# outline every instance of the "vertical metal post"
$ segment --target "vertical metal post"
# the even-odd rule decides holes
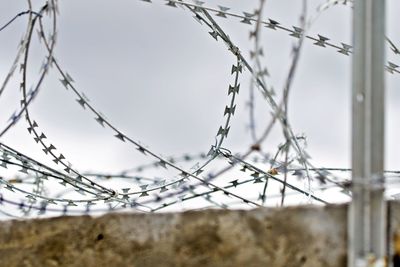
[[[352,177],[353,184],[352,193],[352,202],[349,210],[348,245],[349,267],[356,267],[373,266],[368,264],[368,260],[383,260],[385,256],[385,251],[386,238],[385,234],[386,220],[386,211],[384,199],[384,181],[383,177],[384,163],[384,95],[385,27],[385,0],[355,0],[353,15],[353,33],[354,51],[352,75]]]

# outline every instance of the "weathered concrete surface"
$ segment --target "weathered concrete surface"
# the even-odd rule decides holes
[[[389,254],[393,264],[393,267],[400,267],[400,202],[390,202],[389,205],[388,214],[389,220],[388,229],[388,241],[389,245],[388,248]]]
[[[346,235],[347,206],[330,206],[328,207],[302,207],[282,209],[259,209],[248,211],[206,211],[169,214],[111,214],[96,218],[87,216],[77,217],[64,217],[40,220],[0,222],[0,267],[11,267],[52,266],[85,267],[123,267],[136,266],[141,267],[170,266],[249,267],[263,266],[274,267],[298,267],[302,266],[329,267],[346,267]]]

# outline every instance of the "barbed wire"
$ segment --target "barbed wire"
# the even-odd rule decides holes
[[[242,24],[252,25],[252,23],[257,23],[257,18],[255,18],[256,14],[242,11],[242,15],[238,13],[228,12],[232,8],[225,6],[219,6],[216,8],[208,7],[203,4],[206,2],[194,1],[194,3],[190,3],[178,0],[159,0],[162,1],[167,1],[166,6],[176,7],[179,5],[186,5],[194,8],[207,10],[213,13],[220,18],[229,18],[238,19]],[[316,34],[316,36],[309,35],[305,35],[305,39],[312,41],[315,47],[336,49],[337,52],[343,55],[349,56],[353,53],[351,45],[345,42],[340,42],[340,44],[331,42],[329,38],[326,37],[326,34]],[[276,31],[282,31],[287,33],[291,36],[297,38],[304,34],[304,29],[296,26],[286,26],[277,20],[270,18],[260,23],[265,27],[264,28]],[[317,15],[310,20],[311,25],[317,18],[320,15],[325,11],[334,6],[340,4],[348,7],[353,2],[349,0],[335,0],[331,1],[329,0],[324,4],[320,5],[317,10]],[[386,67],[387,71],[393,74],[396,73],[400,74],[400,69],[397,68],[400,66],[392,62],[388,61]],[[386,37],[386,39],[393,53],[400,54],[400,51],[390,38]],[[152,3],[151,1],[139,0],[145,2]]]
[[[326,200],[314,192],[340,188],[343,194],[350,198],[351,182],[347,176],[351,169],[345,168],[319,168],[313,165],[306,150],[306,137],[295,133],[290,123],[288,111],[292,82],[295,75],[303,44],[307,40],[313,42],[314,47],[334,49],[341,54],[349,56],[353,53],[352,46],[344,42],[334,43],[324,34],[310,35],[308,29],[324,11],[338,4],[349,5],[351,1],[339,0],[330,0],[318,6],[315,16],[307,20],[307,1],[303,0],[303,8],[300,18],[300,26],[285,26],[277,20],[262,18],[266,0],[260,0],[258,8],[252,13],[245,12],[241,14],[230,12],[231,8],[224,6],[216,8],[207,7],[203,1],[159,0],[168,6],[181,9],[195,18],[215,41],[222,41],[235,62],[230,68],[231,82],[228,87],[228,99],[223,108],[223,121],[218,128],[210,151],[193,156],[185,155],[177,158],[164,156],[124,133],[101,112],[78,87],[77,83],[56,58],[54,51],[57,43],[57,17],[59,13],[58,0],[48,0],[38,12],[32,10],[32,2],[27,0],[28,10],[19,13],[0,28],[0,33],[21,16],[28,15],[28,25],[10,69],[0,88],[0,99],[18,66],[22,76],[20,86],[21,96],[20,105],[0,132],[0,139],[25,117],[29,134],[57,169],[51,167],[34,159],[0,141],[0,165],[7,175],[0,175],[0,202],[23,214],[18,216],[2,207],[0,211],[3,215],[11,217],[31,216],[35,210],[40,215],[51,213],[66,215],[100,213],[130,209],[140,212],[154,212],[170,207],[201,200],[215,207],[226,209],[237,203],[252,207],[264,206],[271,198],[280,198],[280,205],[284,205],[286,195],[303,195],[310,201],[327,204]],[[62,86],[71,93],[73,101],[94,117],[98,125],[109,130],[115,138],[145,155],[152,162],[113,173],[83,172],[73,167],[55,143],[50,141],[50,134],[39,126],[38,119],[29,111],[51,69],[56,71]],[[288,72],[286,76],[282,97],[278,101],[273,87],[267,79],[269,70],[264,64],[261,36],[262,29],[284,32],[295,39]],[[246,70],[251,78],[249,90],[249,121],[252,143],[245,153],[233,154],[224,146],[232,127],[232,123],[238,104],[240,80]],[[255,27],[250,30],[250,39],[254,42],[249,61],[240,49],[216,19],[225,19],[238,19],[242,23]],[[36,83],[28,90],[27,70],[31,64],[29,55],[34,29],[46,52]],[[255,102],[255,87],[259,90],[266,105],[271,109],[271,117],[261,135],[256,135]],[[280,125],[284,141],[270,157],[261,147],[277,121]],[[392,62],[387,62],[386,70],[391,73],[400,73],[399,66]],[[144,172],[151,168],[168,173],[154,176]],[[386,171],[386,176],[396,179],[400,177],[400,171]],[[50,18],[51,30],[48,37],[45,33],[46,15]],[[390,48],[395,54],[400,53],[395,44],[387,37]],[[116,180],[122,182],[124,187],[117,188]],[[181,166],[181,162],[191,164],[190,168]],[[248,187],[253,189],[245,192],[239,189]],[[139,0],[151,4],[152,0]],[[258,192],[255,198],[250,192]],[[289,180],[289,175],[298,178]],[[273,193],[278,187],[280,192]],[[249,158],[257,153],[254,159]]]

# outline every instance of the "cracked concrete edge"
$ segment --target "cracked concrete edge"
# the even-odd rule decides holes
[[[218,267],[247,266],[295,267],[304,266],[323,266],[328,267],[345,266],[347,250],[347,205],[342,205],[321,207],[313,206],[283,208],[264,208],[245,211],[241,210],[208,210],[192,212],[145,214],[119,213],[108,214],[100,217],[81,216],[77,217],[63,217],[22,221],[0,221],[0,266],[72,266],[124,266],[214,266]]]

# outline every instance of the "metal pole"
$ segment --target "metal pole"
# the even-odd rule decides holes
[[[384,199],[384,182],[383,178],[384,162],[384,94],[385,28],[385,0],[355,0],[353,15],[353,33],[354,51],[352,75],[352,171],[352,202],[349,210],[348,245],[349,267],[376,266],[369,265],[368,261],[384,261],[386,238],[385,234],[386,220],[386,211]]]

